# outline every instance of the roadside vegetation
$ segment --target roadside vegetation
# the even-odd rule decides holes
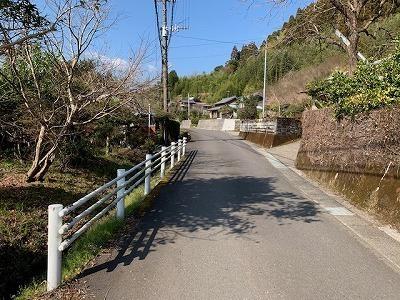
[[[348,9],[346,1],[321,0],[301,9],[284,24],[281,29],[271,34],[267,39],[267,92],[268,114],[273,116],[278,114],[284,116],[299,116],[304,108],[311,107],[310,96],[306,91],[311,91],[309,83],[317,80],[321,82],[333,72],[338,70],[337,74],[344,74],[349,77],[356,69],[356,61],[357,51],[361,52],[369,62],[389,57],[395,53],[397,35],[400,30],[400,15],[398,5],[388,1],[355,1],[355,5],[361,9],[358,15],[344,11]],[[211,104],[227,96],[250,96],[256,93],[261,94],[263,87],[263,75],[265,42],[258,46],[254,43],[250,43],[239,48],[235,46],[228,61],[218,66],[211,73],[192,76],[177,77],[174,73],[173,97],[179,99],[189,94]],[[339,30],[350,39],[350,46],[346,46],[334,33],[335,29]],[[354,28],[348,25],[351,18],[355,18],[358,27]],[[356,70],[360,74],[362,66]],[[375,70],[371,67],[366,72]],[[343,9],[339,6],[343,3]],[[335,80],[339,80],[338,75]]]
[[[340,119],[346,116],[354,117],[357,114],[395,104],[400,104],[400,46],[397,51],[391,56],[376,63],[360,63],[352,75],[339,71],[332,74],[329,78],[313,82],[308,87],[308,93],[319,107],[333,107],[337,118]]]
[[[46,267],[47,237],[47,207],[51,204],[70,204],[97,187],[116,177],[116,169],[128,168],[144,159],[146,153],[152,152],[161,139],[159,135],[149,132],[147,109],[149,102],[155,114],[153,123],[158,121],[159,110],[158,101],[159,90],[153,79],[145,77],[142,68],[146,52],[146,45],[136,45],[136,50],[126,62],[121,65],[111,63],[101,53],[93,54],[94,47],[100,43],[98,39],[115,21],[109,15],[109,7],[107,1],[56,0],[47,2],[46,16],[29,1],[6,0],[1,2],[0,9],[0,84],[1,88],[0,103],[0,275],[0,298],[8,299],[35,279],[39,286],[43,286],[43,275]],[[119,224],[106,218],[67,254],[64,267],[65,278],[71,278],[98,250],[101,245],[119,228]],[[134,193],[128,210],[134,209],[140,197]]]
[[[85,163],[80,165],[65,167],[61,169],[61,165],[54,166],[49,173],[45,181],[40,183],[26,183],[24,179],[28,165],[13,159],[1,159],[0,168],[0,239],[1,245],[0,260],[2,281],[0,287],[1,295],[16,294],[19,289],[27,284],[34,278],[40,278],[45,271],[46,265],[47,239],[47,205],[59,203],[65,206],[75,201],[95,188],[116,177],[116,170],[120,168],[128,168],[142,160],[149,150],[144,148],[138,149],[134,152],[128,150],[118,149],[106,156],[84,157]],[[100,244],[107,239],[108,232],[114,232],[114,225],[110,224],[110,229],[105,228],[104,236],[99,239]],[[98,243],[94,248],[88,244],[89,254],[97,251]],[[87,257],[86,252],[79,250],[76,255],[83,258]],[[66,272],[69,279],[74,268],[73,268]]]

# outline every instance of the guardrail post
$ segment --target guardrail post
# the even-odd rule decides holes
[[[181,159],[181,151],[182,141],[180,138],[178,141],[178,163]]]
[[[62,219],[59,215],[59,212],[63,209],[63,205],[59,204],[53,205],[48,205],[48,245],[47,278],[47,291],[50,291],[58,287],[61,283],[61,274],[62,252],[58,249],[62,241],[62,236],[59,232],[59,230],[62,225]]]
[[[123,196],[123,195],[125,192],[125,187],[124,187],[117,191],[117,198],[121,197],[123,198],[120,199],[117,203],[116,210],[116,215],[118,219],[124,219],[125,213],[125,197],[122,197]],[[125,177],[124,177],[117,181],[117,189],[125,184]],[[119,177],[125,173],[125,169],[118,169],[117,172],[117,177]]]
[[[186,152],[186,147],[187,139],[185,136],[183,139],[183,143],[182,154],[184,157]]]
[[[171,145],[171,160],[170,169],[172,169],[174,167],[175,163],[175,146],[176,148],[175,144],[176,146],[175,142],[172,142]]]
[[[164,178],[165,174],[166,151],[167,147],[163,146],[162,148],[161,157],[160,176],[162,178]]]
[[[150,193],[151,189],[151,167],[152,161],[151,163],[152,155],[150,154],[146,154],[146,160],[148,160],[145,165],[147,169],[145,171],[145,180],[144,195],[148,195]]]

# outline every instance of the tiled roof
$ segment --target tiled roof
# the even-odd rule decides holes
[[[233,97],[224,98],[213,105],[217,106],[220,105],[228,104],[237,100],[237,97],[235,96],[231,96]]]
[[[217,111],[221,109],[223,107],[212,107],[214,108],[209,108],[208,111]]]

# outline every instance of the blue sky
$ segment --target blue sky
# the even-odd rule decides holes
[[[170,68],[176,70],[180,76],[212,71],[215,66],[223,64],[229,57],[233,46],[237,44],[239,49],[243,43],[254,41],[259,45],[268,34],[280,28],[290,15],[295,14],[298,7],[303,7],[312,0],[296,0],[287,5],[274,8],[267,4],[268,0],[257,0],[255,4],[249,8],[249,1],[237,0],[177,0],[177,6],[176,23],[184,18],[183,10],[190,19],[190,29],[174,34],[170,47]],[[160,64],[160,57],[158,44],[153,0],[109,0],[112,15],[117,17],[117,22],[102,39],[98,44],[106,55],[113,59],[126,59],[132,50],[136,50],[142,39],[149,45],[146,69],[154,72],[158,71]],[[43,0],[37,0],[39,7]]]

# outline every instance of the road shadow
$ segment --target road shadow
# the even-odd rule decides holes
[[[216,178],[212,176],[204,178],[192,178],[187,170],[194,164],[197,170],[206,168],[202,161],[198,165],[196,161],[197,151],[192,151],[186,156],[184,161],[171,177],[170,181],[161,191],[151,208],[133,231],[124,238],[112,259],[101,263],[84,271],[81,278],[100,271],[111,272],[121,266],[126,266],[146,258],[148,254],[163,245],[174,243],[176,238],[184,236],[185,238],[215,240],[216,232],[222,233],[223,238],[235,237],[240,238],[247,238],[254,233],[256,227],[255,220],[274,219],[279,226],[289,226],[299,222],[308,224],[320,221],[318,207],[312,202],[299,196],[294,193],[283,190],[282,185],[277,185],[277,179],[273,177],[260,178],[248,176],[232,176]],[[201,236],[194,234],[201,231]]]

